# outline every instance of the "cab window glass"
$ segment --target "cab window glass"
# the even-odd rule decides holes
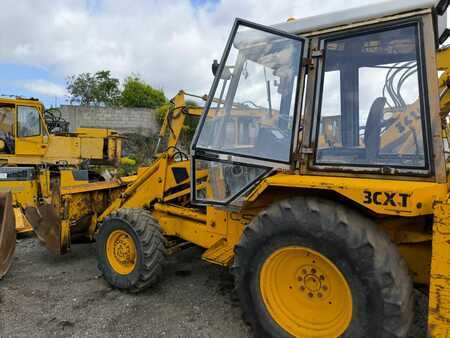
[[[15,108],[14,105],[0,105],[0,134],[8,135],[12,136],[14,133],[13,134],[14,120],[14,112]]]
[[[25,137],[36,136],[40,134],[40,123],[39,114],[38,110],[34,107],[22,106],[18,106],[18,137]]]
[[[14,123],[15,109],[15,105],[11,104],[0,104],[0,139],[3,146],[0,146],[0,152],[6,153],[10,153],[10,154],[14,153],[15,146],[14,135]]]
[[[426,163],[424,150],[423,115],[420,98],[420,78],[419,73],[420,65],[417,24],[405,26],[325,41],[325,59],[317,142],[316,163],[323,164],[338,164],[405,167],[425,167]]]
[[[239,27],[234,38],[230,52],[224,68],[220,76],[221,82],[214,94],[214,103],[207,113],[205,122],[200,131],[196,147],[217,152],[223,152],[246,157],[255,157],[272,161],[288,163],[290,159],[293,134],[295,102],[300,62],[304,42],[275,34],[246,27]]]

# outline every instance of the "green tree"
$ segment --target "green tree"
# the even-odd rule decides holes
[[[129,76],[125,81],[123,90],[121,96],[120,101],[122,106],[129,107],[151,108],[152,109],[158,108],[165,104],[167,100],[162,90],[155,89],[146,83],[137,76]]]
[[[111,71],[102,70],[95,73],[96,74],[86,73],[82,73],[78,75],[72,75],[67,78],[66,87],[69,94],[69,100],[71,104],[74,103],[82,105],[109,106],[118,105],[120,96],[119,83],[118,79],[111,77]]]

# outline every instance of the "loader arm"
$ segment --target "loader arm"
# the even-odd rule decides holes
[[[120,208],[141,208],[148,205],[157,199],[162,200],[166,191],[173,188],[177,185],[186,185],[189,181],[188,177],[181,181],[173,181],[168,179],[167,171],[173,167],[184,168],[188,173],[190,170],[190,164],[188,160],[177,162],[174,160],[175,154],[180,152],[177,146],[180,135],[184,126],[186,116],[200,117],[203,112],[203,107],[187,106],[185,98],[187,94],[181,90],[177,94],[171,101],[160,130],[158,143],[156,149],[156,153],[161,146],[161,142],[167,137],[167,148],[162,152],[155,154],[156,160],[149,166],[138,172],[137,179],[131,184],[127,188],[98,218],[98,222],[101,222],[109,215]],[[186,195],[190,192],[186,190]]]

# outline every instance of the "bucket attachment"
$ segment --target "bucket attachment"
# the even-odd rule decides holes
[[[9,193],[0,193],[0,217],[1,221],[0,230],[0,279],[7,273],[11,265],[13,256],[15,250],[16,242],[15,219],[12,204],[12,195],[9,191]]]
[[[25,209],[25,215],[27,219],[31,224],[36,235],[45,247],[56,255],[61,255],[66,253],[70,247],[69,235],[63,230],[62,223],[53,206],[49,204],[43,204],[37,207],[29,207]]]

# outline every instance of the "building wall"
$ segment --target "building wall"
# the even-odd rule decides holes
[[[113,129],[122,133],[133,133],[148,136],[153,135],[159,131],[159,125],[155,118],[154,110],[142,108],[121,108],[99,107],[86,107],[67,105],[62,105],[60,109],[62,113],[62,117],[70,122],[70,131],[72,132],[79,127],[106,128]]]

